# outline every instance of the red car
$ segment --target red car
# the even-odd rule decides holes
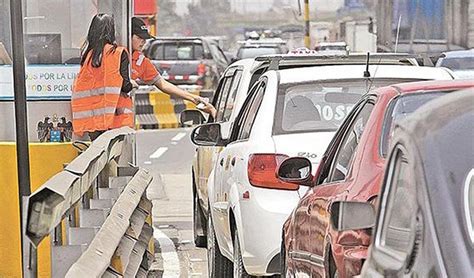
[[[293,277],[305,274],[311,277],[351,277],[360,273],[362,265],[367,256],[367,249],[370,243],[371,229],[336,231],[330,222],[338,224],[339,206],[332,204],[336,201],[351,201],[376,203],[382,181],[384,166],[394,121],[405,117],[422,105],[435,98],[448,92],[474,86],[474,80],[463,81],[432,81],[401,84],[380,88],[365,95],[346,118],[328,147],[319,165],[314,178],[311,174],[311,163],[305,158],[296,157],[285,160],[278,169],[278,177],[283,181],[311,186],[283,226],[281,259],[282,273],[287,277]],[[337,226],[339,230],[344,230],[344,227]]]

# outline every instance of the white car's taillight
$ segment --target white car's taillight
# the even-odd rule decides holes
[[[248,167],[248,176],[250,184],[256,187],[287,190],[296,190],[300,187],[294,184],[284,182],[278,179],[276,173],[278,166],[285,159],[289,156],[282,154],[251,154],[249,158]]]

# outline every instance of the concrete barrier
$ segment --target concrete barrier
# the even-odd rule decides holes
[[[138,90],[136,92],[136,110],[137,128],[148,129],[154,129],[175,128],[179,127],[179,114],[186,109],[195,109],[196,105],[191,102],[177,98],[171,97],[167,94],[162,92],[151,86],[143,86]],[[190,93],[211,99],[213,91],[208,90],[204,91],[194,90]]]

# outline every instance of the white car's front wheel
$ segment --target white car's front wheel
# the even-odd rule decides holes
[[[238,235],[237,229],[236,228],[234,235],[234,242],[233,240],[234,248],[234,252],[233,256],[234,260],[233,267],[234,271],[234,278],[247,278],[251,277],[246,271],[244,266],[243,263]]]
[[[232,271],[233,269],[232,262],[222,255],[219,248],[218,243],[216,238],[211,215],[209,215],[208,224],[207,246],[208,266],[208,273],[210,278],[232,278]]]

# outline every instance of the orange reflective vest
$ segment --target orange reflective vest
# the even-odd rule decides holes
[[[121,92],[123,79],[120,73],[120,67],[121,55],[126,49],[122,47],[117,47],[115,51],[111,51],[112,45],[109,44],[104,47],[101,66],[95,69],[90,61],[92,52],[89,52],[84,64],[80,69],[79,73],[74,83],[71,101],[74,133],[82,136],[85,131],[101,131],[126,126],[133,127],[134,119],[132,98]]]

